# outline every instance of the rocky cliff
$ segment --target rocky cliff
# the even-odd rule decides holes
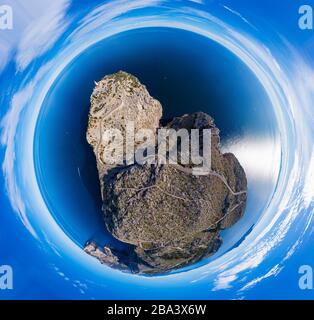
[[[247,185],[245,173],[235,156],[229,153],[223,154],[220,150],[219,130],[210,116],[201,112],[181,116],[173,119],[164,128],[178,131],[185,129],[189,138],[198,130],[200,155],[204,157],[207,152],[211,158],[211,165],[206,174],[194,174],[195,167],[190,158],[186,162],[179,156],[176,162],[149,161],[139,164],[130,162],[130,155],[135,152],[140,143],[135,141],[130,152],[126,155],[126,149],[131,148],[127,135],[129,123],[133,123],[135,137],[141,129],[149,129],[153,134],[150,149],[158,153],[159,143],[153,144],[157,140],[162,110],[160,103],[151,97],[145,87],[133,76],[124,72],[120,72],[106,77],[97,84],[91,98],[91,105],[87,135],[87,139],[95,152],[103,201],[103,215],[107,229],[114,237],[130,246],[129,256],[122,254],[112,248],[97,248],[96,244],[89,242],[84,250],[99,259],[103,263],[126,270],[143,273],[161,273],[193,263],[216,252],[221,244],[220,230],[230,227],[240,219],[245,210]],[[119,163],[105,163],[104,153],[109,150],[113,153],[120,150],[124,151]],[[103,134],[109,130],[118,129],[121,134],[119,142],[111,140]],[[211,135],[210,146],[205,145],[201,134],[210,131]],[[182,151],[182,144],[177,143],[176,150]]]

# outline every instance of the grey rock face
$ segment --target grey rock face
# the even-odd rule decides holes
[[[230,227],[240,219],[245,209],[247,183],[245,173],[235,156],[231,154],[221,154],[219,132],[211,117],[201,112],[176,118],[167,124],[166,128],[178,130],[183,128],[188,130],[191,136],[191,129],[212,129],[211,148],[211,171],[205,175],[192,175],[192,163],[182,164],[180,160],[177,164],[134,165],[107,166],[100,161],[103,150],[107,146],[100,139],[99,128],[112,127],[123,128],[125,123],[122,118],[132,119],[136,124],[136,128],[158,129],[161,113],[161,106],[157,101],[150,97],[145,87],[140,84],[138,80],[125,73],[120,73],[106,78],[94,90],[106,90],[106,95],[93,93],[90,119],[87,137],[95,152],[102,190],[104,219],[108,230],[113,236],[130,246],[130,259],[121,259],[119,252],[95,249],[91,250],[90,244],[85,251],[107,264],[124,269],[128,268],[143,273],[157,273],[164,272],[196,262],[215,253],[221,245],[219,230]],[[118,102],[114,100],[113,92],[124,92],[131,87],[131,91],[126,100],[127,94],[121,94]],[[205,150],[200,139],[200,150]],[[116,112],[116,118],[109,112]]]
[[[121,71],[115,74],[107,76],[97,83],[91,97],[91,106],[89,114],[89,118],[87,134],[87,140],[93,149],[97,159],[97,165],[102,190],[103,188],[103,178],[106,172],[117,165],[111,166],[103,161],[106,148],[109,148],[112,141],[103,139],[103,134],[106,130],[113,129],[121,130],[125,138],[126,124],[132,122],[134,123],[134,131],[136,132],[141,129],[147,129],[156,130],[159,126],[159,122],[162,115],[162,109],[161,104],[150,96],[145,86],[141,84],[137,78],[127,73]],[[121,149],[124,147],[122,142],[119,147],[115,141],[116,146]]]

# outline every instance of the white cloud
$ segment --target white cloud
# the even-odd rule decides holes
[[[36,58],[42,55],[50,49],[64,32],[68,24],[65,20],[66,11],[70,3],[70,0],[56,0],[51,2],[39,18],[35,18],[33,23],[30,24],[25,30],[17,49],[16,63],[19,70],[23,70]]]
[[[246,284],[241,290],[242,291],[248,290],[249,289],[253,287],[257,284],[261,282],[263,280],[272,276],[276,276],[282,269],[282,267],[281,267],[277,264],[268,272],[264,275],[253,280]]]
[[[79,26],[71,36],[72,40],[76,40],[84,35],[97,29],[104,25],[115,18],[120,16],[133,10],[144,8],[150,6],[157,6],[163,1],[159,0],[136,0],[132,1],[118,0],[116,1],[109,2],[99,6],[92,11],[82,19]]]
[[[245,17],[238,12],[225,5],[223,5],[224,8],[233,14],[239,17],[240,19],[253,28],[256,29]]]
[[[37,83],[50,68],[50,65],[44,65],[40,70],[35,78],[26,86],[20,90],[13,96],[10,108],[1,121],[0,125],[1,133],[0,139],[1,145],[5,147],[5,153],[2,168],[4,175],[6,190],[11,204],[13,208],[20,216],[26,228],[36,237],[36,233],[29,222],[27,216],[24,199],[22,195],[15,171],[17,130],[22,114],[33,94]]]

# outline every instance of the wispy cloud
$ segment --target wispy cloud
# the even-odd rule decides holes
[[[16,164],[17,129],[24,110],[32,97],[38,83],[46,72],[50,69],[50,65],[45,65],[40,70],[37,75],[32,81],[15,93],[12,99],[10,107],[8,111],[0,122],[1,133],[0,138],[1,145],[5,147],[5,153],[2,168],[4,176],[6,189],[11,204],[13,208],[20,216],[26,228],[36,237],[36,233],[28,220],[26,211],[25,200],[23,196],[23,191],[17,179],[15,163]]]
[[[253,28],[256,29],[254,25],[249,22],[246,18],[237,11],[232,9],[229,7],[225,5],[223,5],[224,8],[233,14],[239,17],[240,19]]]
[[[24,70],[35,58],[39,57],[48,51],[57,41],[66,29],[68,23],[65,19],[65,15],[70,3],[70,0],[56,0],[50,2],[46,9],[39,18],[35,18],[33,23],[30,24],[26,29],[18,45],[16,58],[17,68],[20,70]]]
[[[156,6],[162,3],[162,0],[136,0],[132,1],[118,0],[116,1],[109,2],[99,6],[93,10],[83,18],[78,27],[69,38],[72,40],[76,40],[86,34],[99,28],[104,25],[108,22],[124,14],[132,11],[150,6]]]

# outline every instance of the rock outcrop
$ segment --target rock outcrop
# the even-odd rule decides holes
[[[117,252],[106,247],[102,250],[89,243],[85,250],[89,253],[108,265],[137,272],[148,273],[161,273],[193,263],[216,252],[221,244],[220,230],[230,227],[240,219],[245,210],[247,183],[245,173],[235,156],[231,153],[221,154],[219,131],[210,115],[200,112],[175,118],[166,125],[166,129],[187,129],[190,137],[193,129],[198,129],[201,133],[211,129],[211,145],[209,149],[211,158],[211,169],[204,175],[194,175],[192,161],[184,162],[179,157],[177,163],[132,164],[128,165],[126,157],[119,165],[108,165],[102,161],[104,150],[110,147],[101,134],[106,129],[118,129],[126,133],[126,119],[135,122],[135,133],[140,129],[150,129],[157,133],[162,112],[160,103],[152,98],[136,78],[123,72],[106,77],[96,86],[91,99],[91,108],[87,139],[93,148],[96,156],[102,193],[104,218],[107,229],[114,237],[131,246],[128,260]],[[208,152],[200,138],[199,143],[201,154]],[[117,143],[117,147],[126,148],[125,143]]]
[[[141,84],[137,78],[130,74],[123,72],[120,72],[106,77],[97,83],[91,97],[91,106],[89,114],[89,118],[87,134],[87,141],[92,146],[97,159],[97,165],[102,191],[103,189],[103,177],[110,169],[117,166],[113,165],[104,162],[106,149],[110,149],[111,139],[104,139],[104,132],[110,130],[118,130],[122,133],[124,139],[127,124],[133,123],[135,133],[142,129],[148,129],[156,131],[159,126],[159,122],[162,115],[162,109],[161,104],[150,96],[145,86]],[[115,147],[119,149],[123,149],[123,142],[119,143],[115,142]],[[128,159],[123,159],[124,164]],[[116,149],[116,154],[120,151]]]

